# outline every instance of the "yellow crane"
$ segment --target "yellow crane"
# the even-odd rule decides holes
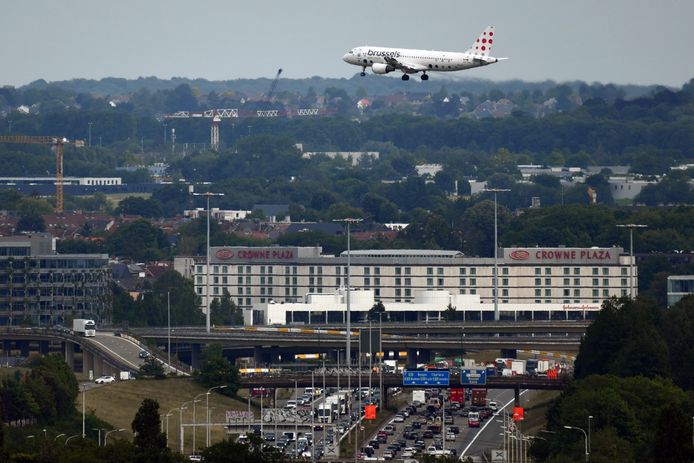
[[[63,180],[64,176],[63,165],[63,161],[64,145],[69,144],[79,147],[84,147],[84,140],[69,141],[67,138],[54,136],[40,136],[18,135],[8,135],[4,136],[0,136],[0,143],[23,144],[42,144],[51,146],[56,155],[56,201],[55,212],[62,213],[64,209],[64,185]]]

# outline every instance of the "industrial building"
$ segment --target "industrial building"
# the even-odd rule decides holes
[[[384,250],[351,251],[349,288],[355,291],[355,305],[369,307],[380,300],[388,310],[411,313],[405,319],[436,317],[450,305],[461,311],[469,309],[484,318],[490,309],[494,312],[494,258],[467,257],[458,251],[392,249]],[[347,285],[347,252],[338,256],[324,255],[320,247],[212,247],[209,274],[210,297],[219,298],[227,293],[240,308],[266,311],[260,318],[266,323],[300,322],[290,312],[307,311],[306,306],[293,306],[299,302],[333,307],[327,311],[340,313],[345,311],[344,289]],[[629,294],[631,258],[620,248],[558,248],[504,248],[499,250],[498,306],[500,312],[536,312],[577,311],[584,317],[586,311],[598,311],[603,300]],[[204,256],[175,258],[174,268],[194,282],[195,290],[206,308],[207,270]],[[344,313],[332,316],[337,320],[342,319]],[[425,304],[427,308],[415,309],[417,304]],[[280,315],[277,310],[285,310],[284,321]],[[320,307],[308,311],[325,312]],[[360,309],[356,309],[354,316],[358,320]],[[637,269],[633,266],[635,282]],[[258,313],[253,317],[260,322]]]
[[[14,325],[25,324],[40,325],[62,323],[67,318],[87,317],[95,319],[99,323],[107,320],[111,313],[111,303],[110,272],[108,266],[108,256],[104,254],[57,254],[56,249],[56,240],[51,235],[43,234],[0,237],[0,325]]]

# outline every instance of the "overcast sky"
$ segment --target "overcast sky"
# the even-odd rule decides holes
[[[161,78],[182,77],[221,80],[240,78],[273,77],[281,66],[284,78],[322,77],[350,77],[360,70],[341,61],[342,55],[352,47],[364,44],[399,47],[465,51],[486,25],[495,25],[497,38],[493,55],[511,57],[509,61],[457,74],[495,80],[514,79],[630,83],[680,86],[694,76],[694,50],[694,0],[510,0],[506,1],[430,0],[291,0],[197,0],[0,0],[0,85],[20,86],[41,78],[49,81],[84,78],[157,76]]]

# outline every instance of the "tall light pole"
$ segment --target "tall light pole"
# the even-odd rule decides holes
[[[86,384],[83,384],[82,389],[82,438],[84,439],[86,436],[85,424],[86,422]]]
[[[196,403],[201,402],[198,398],[204,395],[206,395],[206,393],[202,393],[197,395],[196,395],[193,400],[193,446],[192,451],[194,454],[197,450],[196,445],[196,433],[197,429],[196,422]]]
[[[484,189],[484,192],[494,192],[494,273],[493,277],[494,297],[494,320],[499,321],[498,294],[498,226],[497,197],[497,193],[511,191],[510,189],[494,188]]]
[[[564,428],[567,429],[577,430],[582,432],[584,436],[585,442],[585,461],[588,462],[589,460],[588,438],[587,434],[585,430],[579,427],[571,426],[566,426],[565,424]]]
[[[587,436],[588,436],[587,442],[588,446],[588,451],[590,454],[592,450],[591,447],[591,426],[593,417],[594,416],[590,415],[588,417],[588,432]]]
[[[92,145],[92,138],[91,140],[92,135],[91,134],[93,122],[88,122],[88,146],[91,147]]]
[[[168,365],[169,373],[171,370],[171,327],[170,304],[170,292],[171,291],[167,290],[167,343]]]
[[[211,421],[209,410],[209,397],[212,391],[216,389],[222,389],[227,387],[227,385],[219,385],[221,386],[216,386],[209,389],[206,393],[206,447],[210,446],[211,431],[210,427],[211,425],[210,421]]]
[[[196,196],[205,196],[207,199],[206,203],[207,205],[207,234],[206,257],[206,292],[205,296],[206,318],[206,332],[210,334],[210,197],[215,196],[224,196],[224,193],[203,192],[205,193],[192,193]]]
[[[646,228],[649,226],[642,224],[636,224],[632,223],[630,224],[618,224],[617,227],[622,228],[628,228],[630,232],[630,266],[629,264],[630,272],[630,296],[632,299],[635,298],[634,278],[634,263],[633,240],[633,232],[635,228]]]

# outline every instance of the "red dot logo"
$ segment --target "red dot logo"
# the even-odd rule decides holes
[[[526,260],[528,259],[530,255],[528,251],[522,250],[515,250],[510,253],[510,255],[511,259],[516,260]]]
[[[483,46],[480,48],[484,51],[486,48],[487,47]]]
[[[493,32],[489,32],[489,36],[493,36],[495,34]]]
[[[232,250],[228,249],[220,249],[215,252],[215,257],[221,260],[227,260],[232,258],[234,254]]]
[[[488,40],[489,44],[492,44],[494,42],[492,41],[494,40],[490,39]]]
[[[482,43],[486,43],[488,41],[486,39],[482,39]]]

